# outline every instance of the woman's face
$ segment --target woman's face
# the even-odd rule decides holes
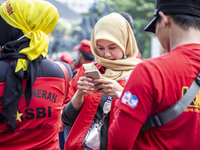
[[[122,49],[116,44],[110,41],[101,39],[99,41],[98,39],[96,43],[97,45],[97,50],[100,56],[107,59],[112,60],[117,60],[122,59],[123,55]]]

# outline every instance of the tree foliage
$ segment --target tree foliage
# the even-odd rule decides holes
[[[155,0],[107,0],[107,3],[112,7],[113,7],[116,12],[118,12],[123,11],[128,13],[133,17],[134,23],[134,32],[139,49],[142,54],[143,58],[147,58],[150,57],[150,50],[151,44],[150,46],[151,38],[152,36],[156,36],[154,34],[150,33],[144,31],[144,28],[149,22],[153,17],[153,13],[155,8]]]
[[[63,26],[58,24],[55,33],[59,32],[58,31],[66,36],[70,37],[70,42],[64,42],[67,43],[71,43],[67,45],[66,49],[73,49],[72,45],[79,43],[81,38],[82,39],[84,38],[88,39],[90,38],[92,30],[97,20],[104,16],[104,15],[108,14],[112,12],[125,12],[129,13],[132,17],[134,21],[134,29],[133,29],[137,43],[139,49],[141,53],[143,58],[149,58],[150,56],[151,42],[151,37],[156,35],[151,33],[144,31],[144,28],[149,22],[153,17],[153,13],[155,6],[155,0],[96,0],[95,3],[88,13],[84,14],[82,14],[82,19],[81,23],[77,25],[73,25],[72,28],[69,33],[64,30]],[[62,24],[66,25],[66,22]],[[56,41],[60,41],[62,40],[58,40]]]

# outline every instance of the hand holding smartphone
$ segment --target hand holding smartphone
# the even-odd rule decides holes
[[[102,83],[95,83],[94,80],[96,79],[100,79],[100,75],[98,71],[94,70],[96,71],[85,71],[84,73],[86,77],[92,78],[94,84],[94,88],[94,92],[96,92],[100,89],[95,88],[95,86],[99,85],[100,84]]]

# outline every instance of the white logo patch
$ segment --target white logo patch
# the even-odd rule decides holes
[[[130,106],[130,107],[135,108],[137,106],[138,100],[137,96],[136,95],[132,95],[131,92],[127,91],[123,94],[121,101],[123,102],[121,103],[123,103]]]

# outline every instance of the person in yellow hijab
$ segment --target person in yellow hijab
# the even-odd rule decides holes
[[[91,37],[91,50],[97,62],[96,63],[86,64],[80,69],[76,76],[72,79],[69,93],[68,98],[69,103],[65,107],[63,111],[62,118],[63,123],[68,126],[72,126],[72,127],[65,144],[65,149],[84,149],[82,148],[100,149],[104,150],[109,148],[109,141],[107,141],[107,135],[109,123],[113,118],[110,112],[111,104],[113,105],[118,99],[126,83],[126,78],[128,78],[136,65],[142,61],[137,58],[139,52],[133,32],[129,24],[124,17],[117,13],[112,13],[101,18],[96,24],[93,29]],[[89,71],[91,70],[96,70],[100,77],[100,79],[92,80],[92,78],[86,77],[84,74],[85,71]]]
[[[66,96],[67,90],[67,84],[68,80],[64,81],[64,74],[58,65],[46,59],[48,48],[49,40],[48,36],[54,28],[56,26],[59,16],[57,9],[49,2],[41,0],[8,0],[0,6],[0,47],[2,48],[0,51],[0,149],[59,149],[58,131],[59,131],[60,116],[63,104],[63,101]],[[66,65],[69,75],[71,74],[70,66]]]

